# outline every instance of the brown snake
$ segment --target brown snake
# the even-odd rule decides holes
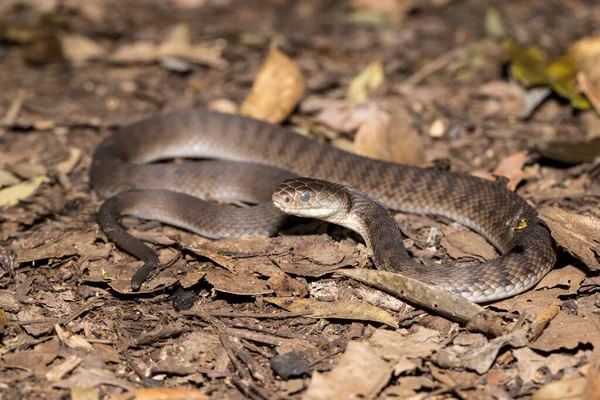
[[[155,116],[127,126],[104,141],[96,150],[91,170],[91,183],[97,192],[108,199],[100,209],[98,221],[108,237],[120,247],[143,260],[145,264],[132,280],[132,288],[137,289],[158,261],[156,254],[140,240],[127,233],[118,223],[118,218],[125,214],[165,222],[212,238],[276,234],[286,217],[269,199],[281,180],[303,176],[332,181],[360,190],[390,209],[412,213],[446,216],[483,234],[503,255],[479,265],[459,268],[426,267],[411,260],[404,249],[397,225],[370,213],[366,219],[375,223],[361,225],[361,233],[374,250],[375,265],[379,268],[402,273],[461,295],[473,301],[484,302],[514,295],[534,286],[553,266],[556,259],[555,248],[548,229],[528,203],[500,183],[434,168],[412,167],[361,157],[309,139],[281,127],[244,117],[201,110],[194,110]],[[207,198],[214,200],[239,200],[258,204],[247,208],[223,207],[203,200]],[[179,157],[228,160],[146,164],[153,161]],[[381,208],[361,206],[353,209],[365,215]],[[368,198],[352,195],[352,201],[359,203]]]

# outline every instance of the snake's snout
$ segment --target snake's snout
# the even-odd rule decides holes
[[[331,183],[310,178],[295,178],[286,180],[279,185],[273,194],[272,199],[276,207],[288,214],[302,217],[317,218],[325,220],[329,220],[331,216],[340,211],[340,204],[336,194],[336,187]]]

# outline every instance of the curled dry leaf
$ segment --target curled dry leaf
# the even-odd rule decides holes
[[[325,302],[312,299],[305,299],[290,297],[285,298],[265,298],[264,300],[292,312],[309,311],[314,312],[308,317],[315,318],[329,318],[372,321],[382,323],[397,328],[398,325],[395,319],[387,312],[377,307],[364,303],[340,300],[331,302]]]
[[[350,100],[361,103],[367,102],[369,99],[369,93],[370,93],[378,89],[383,83],[385,79],[384,74],[383,63],[380,59],[372,62],[360,73],[354,78],[352,80],[349,85],[347,95],[348,100]]]
[[[251,92],[244,101],[240,109],[240,114],[274,123],[280,123],[288,117],[297,105],[305,89],[304,80],[299,69],[291,59],[277,49],[273,47],[260,69],[255,79]]]
[[[557,207],[546,206],[539,209],[541,218],[548,224],[552,232],[553,238],[572,255],[586,264],[591,270],[600,270],[600,219],[590,216],[586,216],[580,215],[563,210]]]
[[[394,365],[381,359],[367,342],[350,342],[337,364],[329,373],[325,374],[314,372],[308,388],[302,400],[318,400],[359,398],[372,399],[380,392],[390,379]]]
[[[389,113],[381,110],[372,113],[369,117],[359,128],[356,134],[354,145],[354,151],[358,154],[372,158],[410,165],[419,165],[425,162],[423,138],[418,134],[413,126],[413,119],[411,115],[400,107]]]
[[[55,169],[59,172],[65,174],[69,174],[75,167],[81,159],[81,151],[79,148],[71,147],[69,150],[69,157],[65,160],[55,165]]]

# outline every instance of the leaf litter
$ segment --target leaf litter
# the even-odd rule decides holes
[[[44,25],[29,27],[30,45],[20,40],[12,24],[1,33],[6,60],[0,71],[17,79],[3,81],[0,110],[4,117],[0,133],[0,199],[4,190],[18,192],[0,211],[0,286],[0,392],[19,399],[43,390],[51,398],[233,398],[329,398],[340,395],[374,398],[480,398],[589,399],[598,397],[598,319],[595,298],[598,289],[597,180],[598,38],[547,35],[544,47],[513,47],[508,63],[517,82],[507,80],[498,72],[506,62],[505,41],[514,23],[530,35],[536,23],[524,24],[519,17],[531,11],[526,3],[483,9],[479,17],[489,37],[483,38],[458,16],[469,4],[359,1],[332,14],[311,2],[289,6],[295,22],[307,17],[324,24],[302,23],[249,40],[255,21],[274,22],[273,6],[217,5],[210,0],[184,6],[200,23],[189,24],[169,11],[118,4],[113,8],[98,2],[64,1],[70,13],[49,15]],[[207,241],[170,227],[125,218],[128,230],[156,248],[163,266],[137,295],[130,292],[129,280],[140,263],[105,241],[93,218],[100,203],[86,182],[92,152],[109,127],[183,105],[205,105],[289,125],[306,135],[370,157],[422,165],[435,165],[439,156],[449,158],[452,169],[494,179],[505,176],[508,186],[538,206],[560,248],[559,266],[526,294],[477,307],[402,278],[372,271],[369,251],[357,237],[342,229],[304,224],[279,237]],[[495,258],[495,251],[477,235],[443,219],[399,217],[410,253],[425,263],[470,263]],[[76,74],[70,81],[54,71],[65,61]],[[304,364],[300,375],[277,375],[272,366],[290,370]],[[81,113],[109,123],[81,123],[71,117]],[[28,4],[27,13],[46,13],[54,7]],[[142,27],[128,14],[163,23]],[[452,51],[437,33],[455,34]],[[419,307],[407,284],[426,300]],[[11,6],[2,6],[7,19],[18,14]],[[561,103],[547,93],[551,89],[571,103]],[[594,107],[586,112],[572,113],[572,107]],[[212,12],[225,13],[229,18],[214,18]],[[550,158],[570,165],[547,163]],[[359,282],[385,289],[389,294]]]

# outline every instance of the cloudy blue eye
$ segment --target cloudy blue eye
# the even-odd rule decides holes
[[[300,196],[300,200],[305,203],[309,201],[310,199],[310,194],[309,192],[305,192]]]

